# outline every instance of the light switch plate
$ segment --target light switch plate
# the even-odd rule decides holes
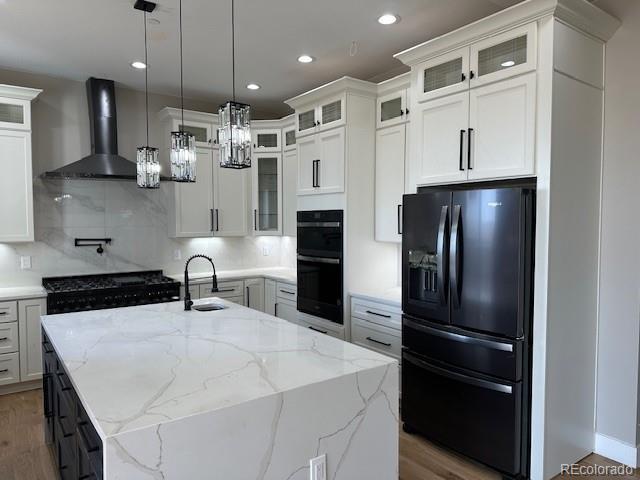
[[[310,460],[310,480],[326,480],[327,476],[326,467],[326,455],[324,454]]]
[[[178,261],[182,259],[182,253],[180,249],[175,249],[173,255],[174,260],[177,261]]]
[[[20,266],[22,270],[27,270],[32,268],[32,263],[31,256],[21,256],[20,259]]]

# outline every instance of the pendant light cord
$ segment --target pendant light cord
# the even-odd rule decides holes
[[[146,119],[146,146],[149,147],[149,110],[148,87],[148,67],[149,69],[148,60],[147,33],[147,14],[146,10],[143,11],[144,15],[143,17],[144,25],[144,29],[145,61],[145,97]]]
[[[183,82],[183,45],[182,22],[182,0],[179,0],[179,19],[180,41],[180,81],[181,103],[181,114],[182,122],[179,130],[184,132],[184,105]]]
[[[234,0],[231,0],[231,22],[232,44],[232,83],[233,101],[236,102],[236,97],[235,74],[235,42],[234,7]]]

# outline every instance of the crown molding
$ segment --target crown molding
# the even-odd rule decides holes
[[[343,92],[350,93],[354,93],[372,97],[376,96],[377,87],[376,84],[346,76],[328,83],[285,101],[285,103],[294,109],[298,109],[309,104],[317,102],[329,96],[335,95]]]
[[[44,90],[10,85],[4,84],[0,84],[0,96],[2,97],[23,100],[32,101],[38,97]]]
[[[188,110],[184,110],[184,118],[187,120],[194,121],[207,122],[217,124],[218,122],[218,114]],[[159,111],[157,115],[160,120],[172,119],[173,120],[182,118],[182,111],[180,108],[166,107]]]

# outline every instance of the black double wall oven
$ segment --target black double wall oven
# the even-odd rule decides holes
[[[402,255],[403,314],[402,337],[402,417],[406,431],[415,431],[436,442],[492,467],[508,477],[527,478],[529,469],[530,373],[535,184],[524,186],[505,186],[470,189],[464,186],[445,188],[420,188],[418,194],[404,196]]]
[[[338,324],[343,324],[343,210],[326,210],[322,211],[297,211],[297,309],[302,312],[329,320]]]

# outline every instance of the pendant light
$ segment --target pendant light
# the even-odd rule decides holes
[[[231,25],[232,47],[232,85],[233,99],[226,102],[219,107],[219,127],[218,131],[220,148],[220,167],[240,169],[251,167],[251,157],[250,106],[236,101],[235,90],[235,45],[234,0],[231,0]]]
[[[160,166],[158,158],[158,149],[149,146],[149,122],[148,87],[148,58],[147,35],[147,11],[151,12],[155,9],[156,3],[146,2],[136,2],[135,8],[143,10],[145,56],[145,98],[146,120],[146,146],[137,147],[137,160],[136,164],[137,172],[137,187],[153,189],[159,188],[160,182]]]
[[[196,160],[195,137],[184,129],[184,104],[183,81],[183,44],[182,21],[182,0],[179,0],[179,25],[180,47],[180,81],[181,103],[181,123],[178,131],[171,132],[171,149],[170,153],[171,175],[172,180],[178,182],[196,182]]]

